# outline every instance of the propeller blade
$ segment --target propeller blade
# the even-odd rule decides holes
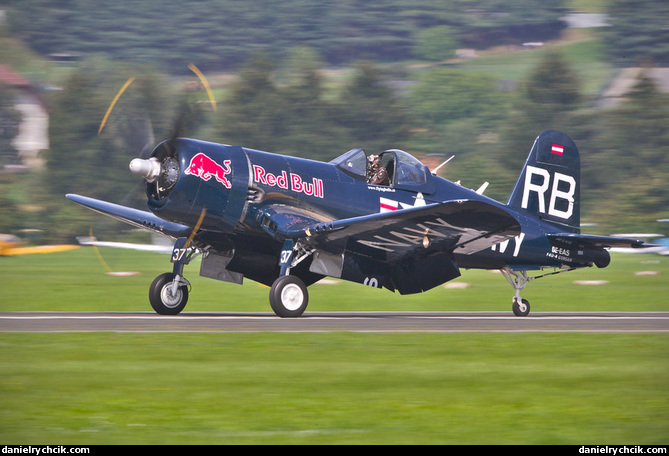
[[[185,244],[184,249],[188,247],[191,243],[193,239],[200,227],[203,221],[206,214],[206,208],[203,207],[203,208],[200,215],[198,220],[192,231]]]
[[[104,127],[108,119],[108,118],[117,102],[120,97],[135,79],[134,77],[130,77],[124,84],[118,92],[112,101],[105,114],[101,123],[98,132],[99,136]]]
[[[212,91],[207,79],[204,75],[194,64],[190,64],[188,67],[192,72],[196,74],[204,86],[207,92],[213,110],[216,111],[217,109],[216,102]]]
[[[185,95],[182,95],[177,115],[167,145],[170,149],[170,155],[173,155],[173,142],[176,138],[184,136],[185,131],[191,127],[200,119],[202,112],[197,105],[191,103]],[[207,91],[211,107],[216,112],[217,106],[212,90],[208,81],[202,72],[194,64],[190,64],[188,67],[199,79]]]

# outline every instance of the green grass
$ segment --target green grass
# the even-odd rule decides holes
[[[168,255],[115,249],[100,249],[102,259],[111,270],[138,272],[138,276],[124,277],[109,276],[92,248],[81,249],[54,254],[0,257],[0,274],[5,284],[0,303],[0,311],[151,311],[148,301],[148,287],[157,275],[172,270]],[[522,293],[530,302],[534,311],[669,311],[669,257],[650,254],[613,254],[611,265],[605,269],[589,268],[535,280]],[[371,289],[358,284],[339,282],[335,284],[316,284],[310,287],[310,303],[307,311],[482,311],[510,311],[513,289],[499,273],[473,270],[462,272],[462,276],[454,281],[469,284],[466,289],[450,289],[439,287],[422,294],[404,296],[384,290]],[[199,277],[199,260],[185,268],[185,276],[193,284],[186,312],[245,312],[270,312],[268,298],[269,288],[247,280],[242,286]],[[595,286],[577,285],[574,281],[607,281],[605,285]],[[643,271],[656,271],[656,275],[635,275]]]
[[[209,444],[592,444],[667,444],[669,341],[666,335],[574,334],[393,334],[328,333],[324,334],[18,334],[0,333],[2,384],[0,388],[0,440],[6,444]]]
[[[5,444],[591,444],[666,444],[669,433],[669,338],[668,334],[504,333],[421,334],[299,333],[71,333],[41,334],[0,332],[0,440]],[[0,311],[119,311],[150,312],[147,287],[155,276],[171,268],[167,256],[122,250],[101,249],[104,261],[115,271],[138,271],[139,277],[109,277],[92,249],[84,248],[55,254],[0,258],[0,275],[5,282]],[[572,272],[532,282],[525,293],[536,311],[667,311],[669,258],[653,255],[615,255],[611,267]],[[483,271],[465,271],[458,281],[472,285],[464,290],[439,287],[422,295],[404,296],[347,283],[312,285],[310,311],[421,310],[510,310],[511,288],[501,275]],[[197,277],[198,263],[185,270],[194,287],[186,311],[240,311],[269,312],[268,289],[250,281],[240,286]],[[574,285],[574,280],[607,280],[607,285],[593,286]],[[635,276],[635,272],[654,270],[658,275]]]

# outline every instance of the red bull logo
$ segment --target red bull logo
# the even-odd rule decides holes
[[[203,180],[208,181],[213,177],[220,183],[227,188],[231,188],[231,183],[226,177],[227,174],[231,173],[230,160],[225,160],[222,166],[203,153],[199,153],[192,158],[188,167],[185,171],[185,174],[197,176]]]

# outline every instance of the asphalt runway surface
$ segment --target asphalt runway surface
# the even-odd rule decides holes
[[[286,319],[277,317],[271,313],[183,313],[176,316],[161,316],[154,313],[90,312],[1,312],[0,317],[0,331],[7,332],[260,332],[427,332],[629,332],[669,332],[669,312],[632,312],[564,313],[560,312],[544,313],[537,312],[525,317],[516,317],[510,312],[387,312],[305,313],[302,317]]]

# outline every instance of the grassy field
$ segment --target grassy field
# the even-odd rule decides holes
[[[41,334],[0,332],[0,441],[3,445],[70,444],[539,444],[666,445],[669,441],[669,335],[637,333],[464,333],[460,334],[260,333],[75,333]],[[0,277],[5,285],[0,295],[0,311],[114,311],[151,312],[147,289],[155,276],[172,268],[166,256],[102,248],[103,260],[115,271],[135,271],[138,276],[110,277],[91,248],[54,254],[0,258]],[[523,292],[535,312],[669,311],[669,257],[646,255],[615,255],[610,268],[582,270],[535,281]],[[501,275],[483,271],[466,271],[454,282],[467,285],[462,288],[439,287],[420,295],[405,296],[346,283],[312,285],[309,312],[345,311],[510,311],[513,290]],[[241,287],[198,277],[198,263],[185,269],[193,288],[186,312],[269,312],[268,289],[250,281]],[[584,94],[596,94],[615,70],[598,60],[600,44],[593,31],[565,37],[558,46],[583,81]],[[521,79],[535,66],[546,49],[528,51],[491,50],[459,66],[473,73],[493,71],[500,79]],[[67,69],[46,64],[13,39],[2,38],[0,56],[22,71],[48,73],[52,82],[60,81]],[[571,0],[568,5],[574,9],[601,12],[607,3],[603,0]],[[350,73],[339,71],[326,82],[338,88]],[[605,281],[603,285],[578,285],[575,281]]]
[[[0,390],[0,440],[5,444],[505,444],[667,444],[669,340],[666,335],[596,334],[367,334],[345,333],[311,334],[16,334],[0,333],[2,382]]]
[[[631,333],[619,334],[492,334],[363,334],[342,332],[313,334],[79,333],[46,334],[0,333],[0,440],[5,444],[569,444],[667,444],[669,431],[669,335]],[[147,289],[154,276],[170,269],[166,256],[121,250],[101,250],[105,262],[115,271],[137,271],[137,277],[109,277],[92,249],[84,248],[63,253],[0,258],[0,274],[6,285],[0,304],[0,311],[149,311]],[[669,305],[669,258],[652,255],[615,255],[610,268],[578,271],[532,282],[525,294],[536,311],[666,311]],[[511,288],[499,274],[467,270],[457,282],[470,284],[468,288],[455,289],[440,287],[422,295],[402,296],[353,284],[317,284],[311,287],[310,311],[421,310],[510,310]],[[268,289],[251,282],[238,286],[197,277],[197,263],[185,270],[194,287],[186,311],[269,311]],[[597,286],[576,285],[575,280],[603,280],[609,283]]]
[[[117,249],[100,249],[102,263],[92,248],[83,248],[55,254],[0,257],[0,275],[6,284],[0,303],[0,311],[152,311],[148,302],[148,289],[155,276],[172,270],[168,255]],[[522,296],[530,301],[533,312],[546,311],[669,311],[669,256],[613,254],[611,265],[605,269],[589,268],[540,279],[529,283]],[[308,311],[510,311],[513,290],[500,273],[473,270],[462,272],[462,276],[454,281],[467,288],[438,287],[423,294],[402,296],[385,290],[378,290],[351,283],[315,284],[309,288],[310,298]],[[238,312],[270,312],[267,287],[247,280],[242,286],[199,277],[199,261],[195,260],[185,271],[185,276],[193,284],[186,311],[195,312],[223,311]],[[105,274],[106,267],[118,272],[137,272],[135,276],[112,276]],[[606,281],[605,286],[579,285],[578,281]]]

